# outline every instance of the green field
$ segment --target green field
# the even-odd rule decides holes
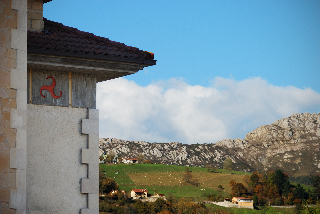
[[[183,181],[183,177],[185,170],[184,166],[153,164],[124,164],[112,165],[100,164],[100,168],[102,168],[107,177],[113,178],[118,184],[120,188],[128,192],[132,189],[137,188],[143,188],[148,190],[152,195],[154,191],[156,192],[165,194],[172,193],[176,198],[185,197],[191,197],[196,199],[194,200],[202,200],[206,199],[206,194],[211,194],[217,192],[218,185],[221,185],[226,189],[220,194],[227,195],[231,190],[228,184],[231,179],[234,179],[238,182],[242,182],[242,177],[248,173],[236,171],[218,170],[216,171],[220,173],[209,173],[206,168],[196,167],[189,167],[189,169],[192,173],[193,177],[197,179],[200,184],[198,187],[184,184]]]
[[[190,185],[185,185],[183,182],[183,178],[186,168],[183,166],[170,165],[154,164],[120,164],[116,165],[112,164],[100,164],[100,167],[107,177],[113,178],[118,184],[120,189],[129,193],[131,189],[147,189],[151,195],[155,192],[165,194],[167,197],[169,193],[173,194],[176,198],[192,198],[196,201],[202,201],[207,200],[206,195],[216,193],[221,194],[224,196],[228,196],[231,190],[228,184],[231,179],[235,179],[238,182],[243,182],[241,178],[250,173],[246,173],[238,171],[231,171],[219,169],[218,168],[217,173],[209,173],[206,168],[196,167],[189,167],[189,169],[192,173],[193,177],[197,179],[200,185],[198,187]],[[238,213],[245,213],[249,214],[262,213],[266,214],[270,213],[295,213],[295,209],[291,208],[259,207],[259,210],[228,208],[222,207],[212,204],[206,204],[207,209],[213,213]],[[223,185],[224,191],[218,191],[218,185]],[[306,189],[310,188],[309,186],[303,185]]]

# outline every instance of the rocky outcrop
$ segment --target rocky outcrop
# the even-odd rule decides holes
[[[245,139],[227,139],[211,144],[194,144],[188,145],[177,142],[165,143],[150,143],[143,141],[128,141],[111,138],[100,138],[100,153],[112,151],[122,157],[136,157],[142,153],[146,158],[156,163],[196,166],[201,166],[212,165],[221,168],[226,158],[232,158],[234,165],[234,169],[246,171],[265,171],[280,168],[292,174],[299,174],[320,173],[320,114],[300,113],[302,114],[294,114],[289,117],[278,120],[272,124],[262,126],[247,134]]]

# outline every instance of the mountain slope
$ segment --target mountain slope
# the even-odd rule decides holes
[[[233,160],[234,165],[234,169],[250,172],[256,170],[263,171],[280,168],[292,174],[299,174],[320,173],[320,114],[301,113],[299,114],[294,114],[289,117],[278,120],[272,124],[262,126],[247,134],[245,139],[227,139],[211,144],[193,144],[189,145],[176,142],[166,143],[150,143],[143,141],[128,141],[111,138],[100,138],[100,153],[113,151],[121,157],[136,157],[140,154],[144,154],[146,158],[158,163],[181,165],[200,166],[212,165],[221,168],[225,159],[229,157]]]

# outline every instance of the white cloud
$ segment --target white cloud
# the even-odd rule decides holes
[[[294,87],[280,87],[269,84],[261,78],[255,78],[239,81],[218,77],[213,80],[211,87],[195,86],[189,85],[180,79],[161,80],[144,87],[138,85],[134,82],[121,78],[99,83],[97,89],[97,107],[100,111],[100,137],[110,137],[128,140],[142,140],[150,142],[165,142],[178,141],[182,143],[212,143],[227,138],[244,138],[247,133],[262,125],[273,123],[277,119],[289,116],[293,113],[310,112],[319,112],[320,100],[320,94],[310,89],[301,89]]]

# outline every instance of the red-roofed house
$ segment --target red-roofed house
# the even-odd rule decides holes
[[[148,191],[145,189],[132,189],[131,191],[131,195],[132,199],[134,199],[147,198],[148,196]]]
[[[138,160],[135,158],[122,158],[122,162],[127,164],[132,163],[137,163]]]

